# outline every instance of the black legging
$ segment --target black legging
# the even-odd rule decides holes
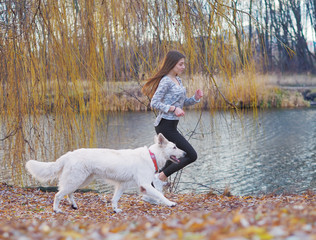
[[[177,120],[170,120],[162,119],[159,124],[159,125],[155,127],[156,132],[157,134],[161,133],[170,141],[176,144],[177,147],[182,150],[186,152],[185,156],[179,159],[180,163],[177,164],[170,161],[167,161],[165,165],[161,170],[168,177],[175,172],[183,168],[187,165],[193,162],[197,159],[197,154],[196,152],[189,142],[178,132],[177,127],[179,121]]]

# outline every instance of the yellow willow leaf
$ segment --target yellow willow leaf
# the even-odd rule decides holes
[[[75,239],[79,239],[83,237],[82,234],[79,233],[74,231],[64,231],[60,233],[62,234],[61,235],[67,238],[70,237],[68,238]]]
[[[271,239],[274,237],[272,236],[268,233],[267,233],[266,229],[262,227],[250,226],[250,227],[243,229],[242,228],[242,232],[246,233],[248,235],[256,235],[260,236],[260,239]]]
[[[233,219],[233,221],[232,219],[233,223],[238,223],[239,225],[239,223],[242,221],[240,220],[245,218],[245,216],[241,214],[236,214]]]
[[[259,238],[262,240],[269,240],[275,238],[273,236],[268,233],[261,233],[263,234],[258,234]]]
[[[122,224],[118,226],[111,229],[110,228],[110,232],[115,233],[116,233],[126,230],[126,228],[129,226],[126,224]]]
[[[207,225],[203,222],[195,222],[193,223],[189,226],[188,226],[187,230],[194,232],[196,232],[200,231],[205,228],[205,225]]]
[[[183,239],[183,230],[181,229],[177,229],[178,240],[179,239]]]

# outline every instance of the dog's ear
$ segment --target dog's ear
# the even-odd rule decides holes
[[[162,135],[164,134],[159,133],[157,137],[156,138],[155,142],[159,144],[159,145],[163,145],[167,143],[169,141]]]

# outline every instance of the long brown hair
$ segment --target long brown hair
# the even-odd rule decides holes
[[[179,61],[181,59],[186,57],[181,53],[173,50],[168,52],[164,59],[162,66],[154,76],[148,79],[142,89],[142,93],[146,95],[150,98],[152,98],[159,84],[159,83],[163,76],[167,75],[175,66]]]

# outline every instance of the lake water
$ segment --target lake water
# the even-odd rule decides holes
[[[309,108],[305,109],[267,110],[255,114],[251,111],[242,113],[239,117],[228,112],[216,112],[212,114],[208,112],[189,111],[184,118],[180,120],[179,129],[195,148],[198,154],[198,160],[184,169],[181,176],[180,183],[177,189],[178,192],[189,191],[206,192],[211,188],[221,192],[228,185],[233,195],[256,195],[268,193],[302,193],[309,189],[316,190],[316,108]],[[99,131],[100,146],[112,148],[132,148],[152,144],[155,132],[153,127],[154,113],[128,113],[126,114],[117,114],[108,116],[108,120]]]
[[[224,188],[228,187],[233,195],[257,195],[271,193],[304,193],[307,189],[316,191],[316,108],[305,108],[307,109],[266,110],[255,113],[251,111],[241,113],[239,117],[229,112],[187,111],[186,116],[180,120],[179,129],[195,148],[198,154],[198,158],[196,162],[184,168],[176,192],[207,192],[212,188],[216,192],[223,192]],[[97,130],[97,146],[116,149],[139,147],[152,144],[155,133],[153,124],[155,116],[152,112],[139,112],[135,113],[123,113],[107,114]],[[98,181],[94,186],[102,191],[107,191],[108,187]],[[2,176],[0,180],[5,181]]]

